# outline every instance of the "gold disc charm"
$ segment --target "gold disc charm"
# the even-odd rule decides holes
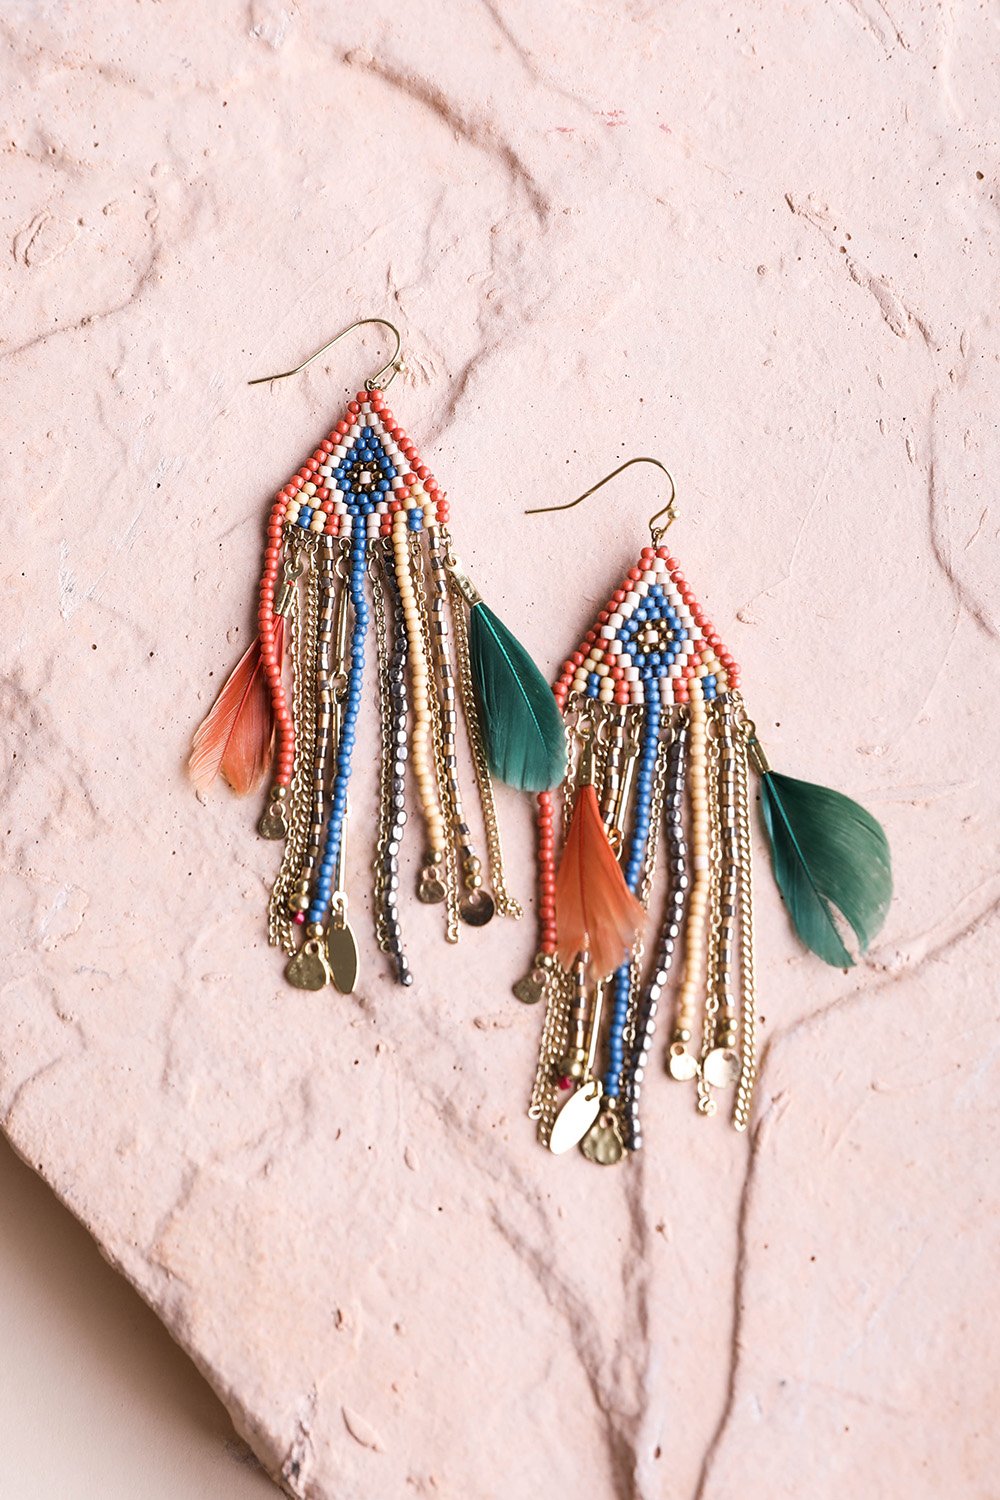
[[[601,1165],[615,1164],[621,1160],[624,1154],[624,1146],[615,1112],[611,1110],[606,1109],[601,1112],[580,1143],[582,1152],[587,1159]]]
[[[562,1154],[578,1144],[587,1133],[600,1112],[602,1091],[600,1083],[595,1079],[589,1079],[575,1091],[561,1108],[554,1121],[549,1139],[549,1149],[554,1154]]]
[[[328,931],[326,944],[328,961],[334,987],[342,994],[348,995],[354,992],[357,982],[359,967],[359,957],[357,943],[350,925],[341,918],[339,925],[336,918]]]
[[[698,1076],[699,1066],[695,1057],[685,1049],[681,1042],[671,1044],[669,1051],[667,1063],[668,1070],[673,1078],[682,1081],[690,1081]]]
[[[733,1049],[716,1047],[709,1052],[702,1064],[702,1076],[708,1086],[721,1088],[732,1085],[738,1080],[741,1069],[741,1060],[739,1054]]]
[[[487,891],[479,887],[466,894],[459,902],[459,915],[466,924],[475,927],[482,927],[492,919],[495,911],[495,903]]]
[[[297,988],[315,991],[322,990],[332,977],[324,952],[321,940],[314,938],[309,938],[291,959],[285,969],[285,977],[288,983]]]

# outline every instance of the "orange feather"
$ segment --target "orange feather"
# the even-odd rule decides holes
[[[195,734],[188,766],[190,778],[197,790],[204,790],[220,773],[237,794],[244,795],[254,789],[265,775],[271,760],[274,735],[274,717],[270,691],[263,670],[258,636],[237,665],[220,692],[211,710]],[[276,627],[275,639],[279,660],[283,646],[283,620],[279,617]]]
[[[556,882],[555,899],[558,955],[565,968],[569,968],[579,952],[588,952],[590,976],[601,979],[617,968],[635,942],[645,917],[643,907],[629,890],[606,833],[593,785],[585,785],[579,790]]]

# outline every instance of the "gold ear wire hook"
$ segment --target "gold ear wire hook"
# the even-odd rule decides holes
[[[676,486],[672,475],[663,463],[654,458],[641,456],[632,458],[624,462],[574,500],[565,504],[527,509],[524,514],[537,514],[570,509],[578,505],[630,466],[639,463],[649,463],[655,465],[666,475],[670,482],[670,495],[666,504],[651,517],[648,522],[654,547],[676,518]],[[655,525],[663,516],[668,517],[662,526]]]
[[[365,381],[365,389],[370,392],[376,390],[386,390],[400,369],[401,336],[398,329],[390,321],[376,317],[356,320],[294,369],[265,377],[258,377],[248,381],[248,386],[284,379],[299,373],[329,350],[343,338],[356,329],[368,325],[380,325],[390,330],[396,341],[396,348],[390,360],[372,377]],[[389,372],[389,378],[382,383],[382,377]]]

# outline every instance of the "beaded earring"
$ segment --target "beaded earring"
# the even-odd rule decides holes
[[[507,889],[490,771],[518,788],[535,791],[560,784],[566,765],[566,735],[550,689],[521,645],[484,604],[453,555],[445,495],[386,405],[384,392],[402,366],[400,333],[383,318],[356,321],[294,370],[248,382],[253,385],[297,374],[356,327],[380,323],[395,335],[396,352],[348,406],[344,416],[278,493],[269,517],[259,593],[258,634],[195,735],[188,771],[198,790],[220,775],[241,795],[257,786],[273,763],[274,777],[258,831],[264,838],[284,840],[284,852],[268,908],[268,940],[287,954],[286,979],[310,991],[332,982],[343,994],[353,992],[358,976],[358,946],[347,917],[346,844],[352,764],[361,707],[369,626],[375,626],[381,740],[374,904],[377,941],[399,983],[411,984],[398,907],[400,849],[407,820],[407,767],[412,767],[426,838],[417,887],[418,900],[445,906],[447,941],[457,942],[461,924],[482,927],[496,912],[515,917],[522,913]],[[464,717],[482,810],[493,894],[488,893],[465,814],[458,773],[457,738],[459,707]]]
[[[578,504],[633,463],[654,463],[670,479],[670,500],[650,521],[651,540],[558,676],[553,692],[573,745],[559,809],[551,789],[538,795],[540,948],[531,973],[514,988],[524,1002],[546,1001],[540,1051],[529,1111],[542,1142],[558,1155],[579,1143],[587,1158],[606,1165],[643,1146],[640,1100],[656,1024],[678,949],[681,958],[666,1065],[673,1078],[695,1083],[698,1111],[707,1116],[717,1111],[716,1091],[735,1084],[732,1124],[746,1130],[756,1072],[756,1011],[749,771],[756,769],[775,878],[800,939],[826,963],[846,967],[854,962],[843,940],[850,930],[863,952],[881,927],[892,893],[889,847],[882,828],[868,812],[842,794],[772,772],[744,708],[738,668],[661,539],[676,515],[674,481],[659,460],[633,457],[570,504],[540,508],[560,511]],[[646,965],[646,917],[662,842],[667,866],[664,916]],[[603,1039],[603,1075],[596,1071]]]

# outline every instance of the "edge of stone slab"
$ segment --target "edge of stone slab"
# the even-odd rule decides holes
[[[71,1198],[71,1189],[60,1190],[34,1152],[29,1156],[6,1120],[0,1125],[0,1134],[24,1165],[42,1180],[60,1204],[69,1211],[91,1238],[102,1258],[136,1293],[155,1315],[170,1337],[189,1359],[227,1411],[236,1433],[248,1446],[270,1480],[291,1500],[303,1500],[303,1491],[291,1488],[281,1469],[284,1459],[265,1438],[258,1424],[241,1401],[236,1398],[218,1373],[203,1355],[165,1316],[166,1309],[150,1290],[140,1282],[123,1259],[112,1251]]]

